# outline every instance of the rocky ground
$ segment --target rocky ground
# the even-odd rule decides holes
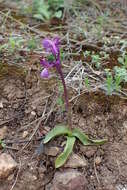
[[[80,47],[79,42],[84,42],[80,33],[75,42],[74,29],[68,43],[69,49],[65,42],[66,27],[70,33],[74,18],[69,17],[67,24],[65,21],[64,30],[56,32],[54,28],[54,22],[49,29],[46,25],[39,26],[37,30],[32,30],[29,24],[30,20],[25,18],[25,31],[27,27],[27,35],[21,25],[21,19],[15,20],[17,17],[11,18],[11,16],[5,21],[3,27],[3,17],[1,12],[1,16],[0,20],[2,25],[0,33],[0,40],[2,44],[6,43],[12,31],[17,35],[22,35],[25,40],[25,45],[18,50],[16,49],[12,52],[5,49],[0,53],[0,137],[1,141],[0,154],[0,190],[78,190],[127,190],[127,126],[126,85],[124,86],[123,95],[114,93],[109,97],[99,86],[103,87],[103,70],[96,70],[94,66],[92,71],[84,62],[82,65],[83,71],[86,72],[88,77],[92,77],[91,85],[89,90],[80,85],[79,81],[74,82],[75,73],[69,74],[75,66],[75,61],[83,60],[82,54],[75,56],[73,50]],[[66,53],[63,63],[63,69],[68,87],[69,97],[72,110],[72,128],[78,127],[92,138],[108,138],[108,142],[101,146],[84,146],[77,141],[72,154],[66,164],[59,169],[55,170],[54,163],[57,155],[63,150],[65,143],[65,137],[60,137],[56,138],[44,146],[42,142],[45,135],[58,123],[65,123],[67,119],[66,113],[57,102],[58,97],[62,95],[59,89],[59,82],[54,73],[52,78],[48,80],[44,80],[40,78],[40,67],[39,60],[43,55],[40,40],[47,35],[53,36],[57,34],[63,37],[62,46]],[[111,47],[99,46],[100,42],[98,38],[96,45],[86,42],[83,47],[83,51],[93,48],[97,52],[104,48],[107,53],[108,50],[110,58],[106,63],[105,59],[103,64],[111,68],[117,63],[117,56],[119,44],[113,44]],[[29,51],[26,48],[27,41],[32,35],[37,37],[37,49]],[[126,32],[122,28],[122,33],[108,32],[109,38],[112,42],[111,33],[115,36],[124,36],[123,38],[126,42]],[[80,21],[80,26],[84,27],[83,21]],[[123,11],[120,16],[125,19]],[[32,24],[35,25],[35,21],[32,20]],[[46,32],[41,29],[45,27]],[[89,56],[86,61],[89,63]],[[116,12],[120,10],[115,8]],[[87,30],[89,39],[89,32]]]

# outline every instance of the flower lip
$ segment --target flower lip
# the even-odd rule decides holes
[[[44,78],[49,78],[50,75],[48,69],[44,68],[41,73],[41,77]]]

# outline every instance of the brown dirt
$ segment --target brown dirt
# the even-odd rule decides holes
[[[29,53],[23,49],[9,54],[8,50],[0,54],[0,101],[3,105],[3,108],[0,108],[0,128],[7,125],[7,134],[4,140],[6,147],[5,149],[0,149],[0,153],[5,152],[10,154],[15,160],[19,164],[19,168],[5,180],[0,182],[0,190],[11,190],[14,184],[14,190],[46,190],[46,185],[50,185],[56,172],[54,165],[55,157],[45,155],[43,151],[37,152],[37,149],[46,133],[58,123],[65,122],[66,120],[66,113],[60,109],[58,105],[54,104],[55,101],[59,95],[57,91],[57,82],[56,78],[48,80],[42,80],[39,75],[40,71],[39,63],[40,53]],[[86,189],[91,190],[127,190],[127,105],[127,100],[120,99],[118,96],[105,96],[102,92],[86,92],[78,98],[76,102],[71,102],[72,110],[72,126],[80,128],[82,130],[92,138],[108,138],[108,142],[102,146],[89,146],[85,147],[77,141],[74,150],[74,152],[86,159],[88,163],[87,167],[77,169],[85,175],[87,180]],[[0,40],[2,44],[9,38],[13,30],[17,35],[21,35],[24,39],[29,38],[29,33],[39,35],[38,39],[40,44],[40,38],[50,35],[51,36],[55,35],[51,26],[52,31],[43,32],[48,29],[42,23],[42,30],[37,29],[41,29],[41,24],[25,17],[30,26],[38,25],[36,32],[29,29],[31,28],[27,26],[24,30],[17,21],[13,20],[7,19],[5,28],[2,28],[0,32]],[[88,40],[91,37],[89,44],[87,46],[87,38],[83,43],[83,51],[88,50],[101,51],[103,47],[94,46],[94,38],[96,40],[97,35],[95,30],[92,31],[93,25],[96,19],[93,9],[86,7],[83,11],[86,9],[86,13],[90,14],[93,22],[89,23],[89,20],[82,23],[82,22],[72,17],[69,22],[67,19],[68,27],[74,23],[88,32]],[[117,36],[121,34],[123,39],[126,35],[126,27],[121,28],[111,22],[108,26],[104,23],[108,36]],[[108,1],[107,7],[105,7],[105,3],[102,0],[102,11],[110,7],[111,7],[113,17],[119,16],[122,22],[121,17],[124,17],[123,22],[126,17],[120,14],[119,11],[114,4],[117,0]],[[74,31],[70,26],[69,32],[72,37],[76,34],[76,41],[69,44],[74,51],[77,51],[77,46],[80,45],[81,40],[84,36],[80,39],[75,31],[77,27],[74,27]],[[111,50],[110,54],[110,58],[104,67],[113,68],[117,63],[117,51],[115,51],[114,57]],[[57,146],[63,150],[63,138],[59,137],[49,143],[49,147],[51,145]],[[68,55],[66,60],[68,64],[72,61],[81,59],[81,54],[78,58],[77,54],[73,59],[68,60]],[[38,125],[38,129],[29,142],[29,138],[33,133]],[[66,26],[63,31],[57,32],[63,37],[60,33],[66,34]],[[72,98],[73,92],[70,92],[70,99]],[[15,13],[15,8],[12,8],[12,13]],[[68,52],[68,46],[66,50],[64,43],[64,50]],[[2,25],[3,21],[1,16],[0,22]],[[87,21],[89,26],[87,31]],[[89,33],[89,28],[90,28],[92,33]],[[44,118],[41,117],[44,112]],[[92,6],[96,6],[93,2]],[[26,30],[28,30],[28,34],[26,34]],[[59,171],[63,171],[62,167]],[[113,47],[114,43],[110,45]],[[116,50],[120,48],[119,45]],[[79,33],[80,38],[81,33]]]
[[[0,183],[0,190],[9,190],[15,181],[17,173],[19,172],[17,182],[14,188],[16,190],[34,190],[45,189],[46,184],[50,183],[55,173],[54,164],[54,159],[43,154],[34,156],[35,151],[40,142],[38,139],[44,135],[46,127],[51,128],[57,123],[65,121],[62,113],[53,111],[45,124],[43,119],[39,128],[39,129],[28,146],[26,148],[22,149],[26,142],[22,143],[19,140],[26,140],[30,136],[36,126],[35,124],[30,123],[40,117],[44,110],[46,99],[45,97],[51,94],[51,89],[56,88],[52,81],[41,81],[37,78],[38,73],[34,72],[29,75],[24,76],[24,79],[17,74],[18,70],[14,73],[9,72],[8,75],[3,74],[0,83],[0,100],[3,102],[4,108],[0,110],[0,127],[6,125],[8,128],[8,132],[5,141],[10,148],[5,149],[0,151],[10,153],[15,160],[21,165],[20,171],[15,171],[15,175]],[[88,93],[81,96],[73,107],[73,112],[72,117],[73,127],[79,127],[87,134],[94,138],[102,138],[107,137],[109,142],[104,145],[99,147],[83,147],[79,142],[75,147],[74,153],[76,152],[87,159],[88,163],[87,168],[81,168],[78,170],[82,171],[87,178],[88,182],[87,187],[88,190],[95,190],[99,189],[110,190],[127,185],[127,137],[126,139],[127,131],[126,125],[127,117],[126,100],[121,100],[117,97],[113,96],[106,96],[99,92],[94,93]],[[51,144],[56,144],[61,146],[62,139],[60,138],[51,142]],[[53,100],[51,96],[47,106],[46,114],[48,113]],[[26,129],[28,132],[28,137],[23,139],[23,133]],[[99,164],[94,164],[97,156],[101,159]],[[31,111],[35,111],[36,115],[31,115]]]

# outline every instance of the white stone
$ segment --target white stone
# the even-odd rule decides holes
[[[101,157],[97,156],[95,159],[95,164],[98,165],[100,164],[102,160]]]
[[[0,139],[4,139],[6,135],[7,131],[7,126],[3,126],[5,127],[0,128]]]
[[[4,103],[0,102],[0,108],[3,108],[3,104]]]
[[[22,135],[23,138],[26,138],[28,135],[29,134],[28,131],[24,131]]]
[[[31,115],[36,116],[36,112],[35,111],[31,111]]]
[[[13,171],[17,166],[18,165],[15,161],[9,154],[5,153],[4,153],[0,155],[0,179],[3,179],[8,177]]]
[[[86,162],[85,158],[82,158],[76,154],[73,153],[70,157],[66,164],[65,163],[64,167],[73,168],[83,167],[87,166],[87,160]]]

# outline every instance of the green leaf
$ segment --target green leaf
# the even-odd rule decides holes
[[[84,145],[101,145],[105,143],[106,141],[107,143],[107,139],[91,140],[93,139],[91,139],[81,131],[79,129],[75,128],[74,130],[73,128],[72,136],[74,136],[78,138],[83,144]]]
[[[15,39],[13,38],[9,38],[9,43],[12,49],[15,49],[16,43]]]
[[[90,86],[88,77],[86,77],[85,80],[85,85],[88,90],[90,89]]]
[[[67,126],[62,125],[58,125],[50,131],[46,136],[44,140],[44,144],[45,144],[51,140],[53,138],[60,135],[66,135],[71,136],[72,134],[72,133]]]
[[[113,77],[111,73],[110,72],[107,76],[106,81],[106,90],[108,95],[112,95],[112,93],[114,90],[114,88]]]
[[[33,18],[40,20],[44,20],[44,17],[40,14],[35,14],[34,13]]]
[[[45,19],[49,19],[50,17],[50,11],[49,13],[48,8],[45,4],[45,7],[44,4],[42,8],[41,6],[38,10],[39,13],[45,17]]]
[[[114,68],[115,74],[115,76],[120,76],[121,80],[121,83],[122,81],[127,82],[127,72],[126,68],[122,67],[115,66]]]
[[[124,64],[127,69],[127,55],[125,55],[125,63]]]
[[[0,138],[0,144],[3,149],[4,147],[5,149],[6,145]]]
[[[60,19],[62,16],[62,11],[60,10],[56,12],[54,16],[55,16],[55,17]]]
[[[84,145],[90,145],[91,143],[91,142],[88,136],[86,135],[81,131],[77,128],[75,128],[74,130],[73,128],[72,135],[73,136],[74,136],[78,138],[83,144]]]
[[[0,46],[0,50],[1,52],[4,48],[6,50],[8,48],[8,44],[4,44]]]
[[[30,38],[32,39],[28,40],[28,49],[33,50],[36,48],[37,48],[37,44],[35,39],[34,38]]]
[[[58,168],[62,166],[67,160],[69,156],[72,152],[73,148],[76,138],[74,137],[67,137],[67,140],[66,145],[64,149],[63,153],[60,154],[57,158],[55,162],[55,168]]]
[[[108,143],[108,139],[100,139],[96,140],[90,139],[90,140],[92,144],[90,145],[102,145],[106,143],[107,141]]]
[[[48,55],[47,57],[48,61],[55,61],[55,59],[53,55]]]

